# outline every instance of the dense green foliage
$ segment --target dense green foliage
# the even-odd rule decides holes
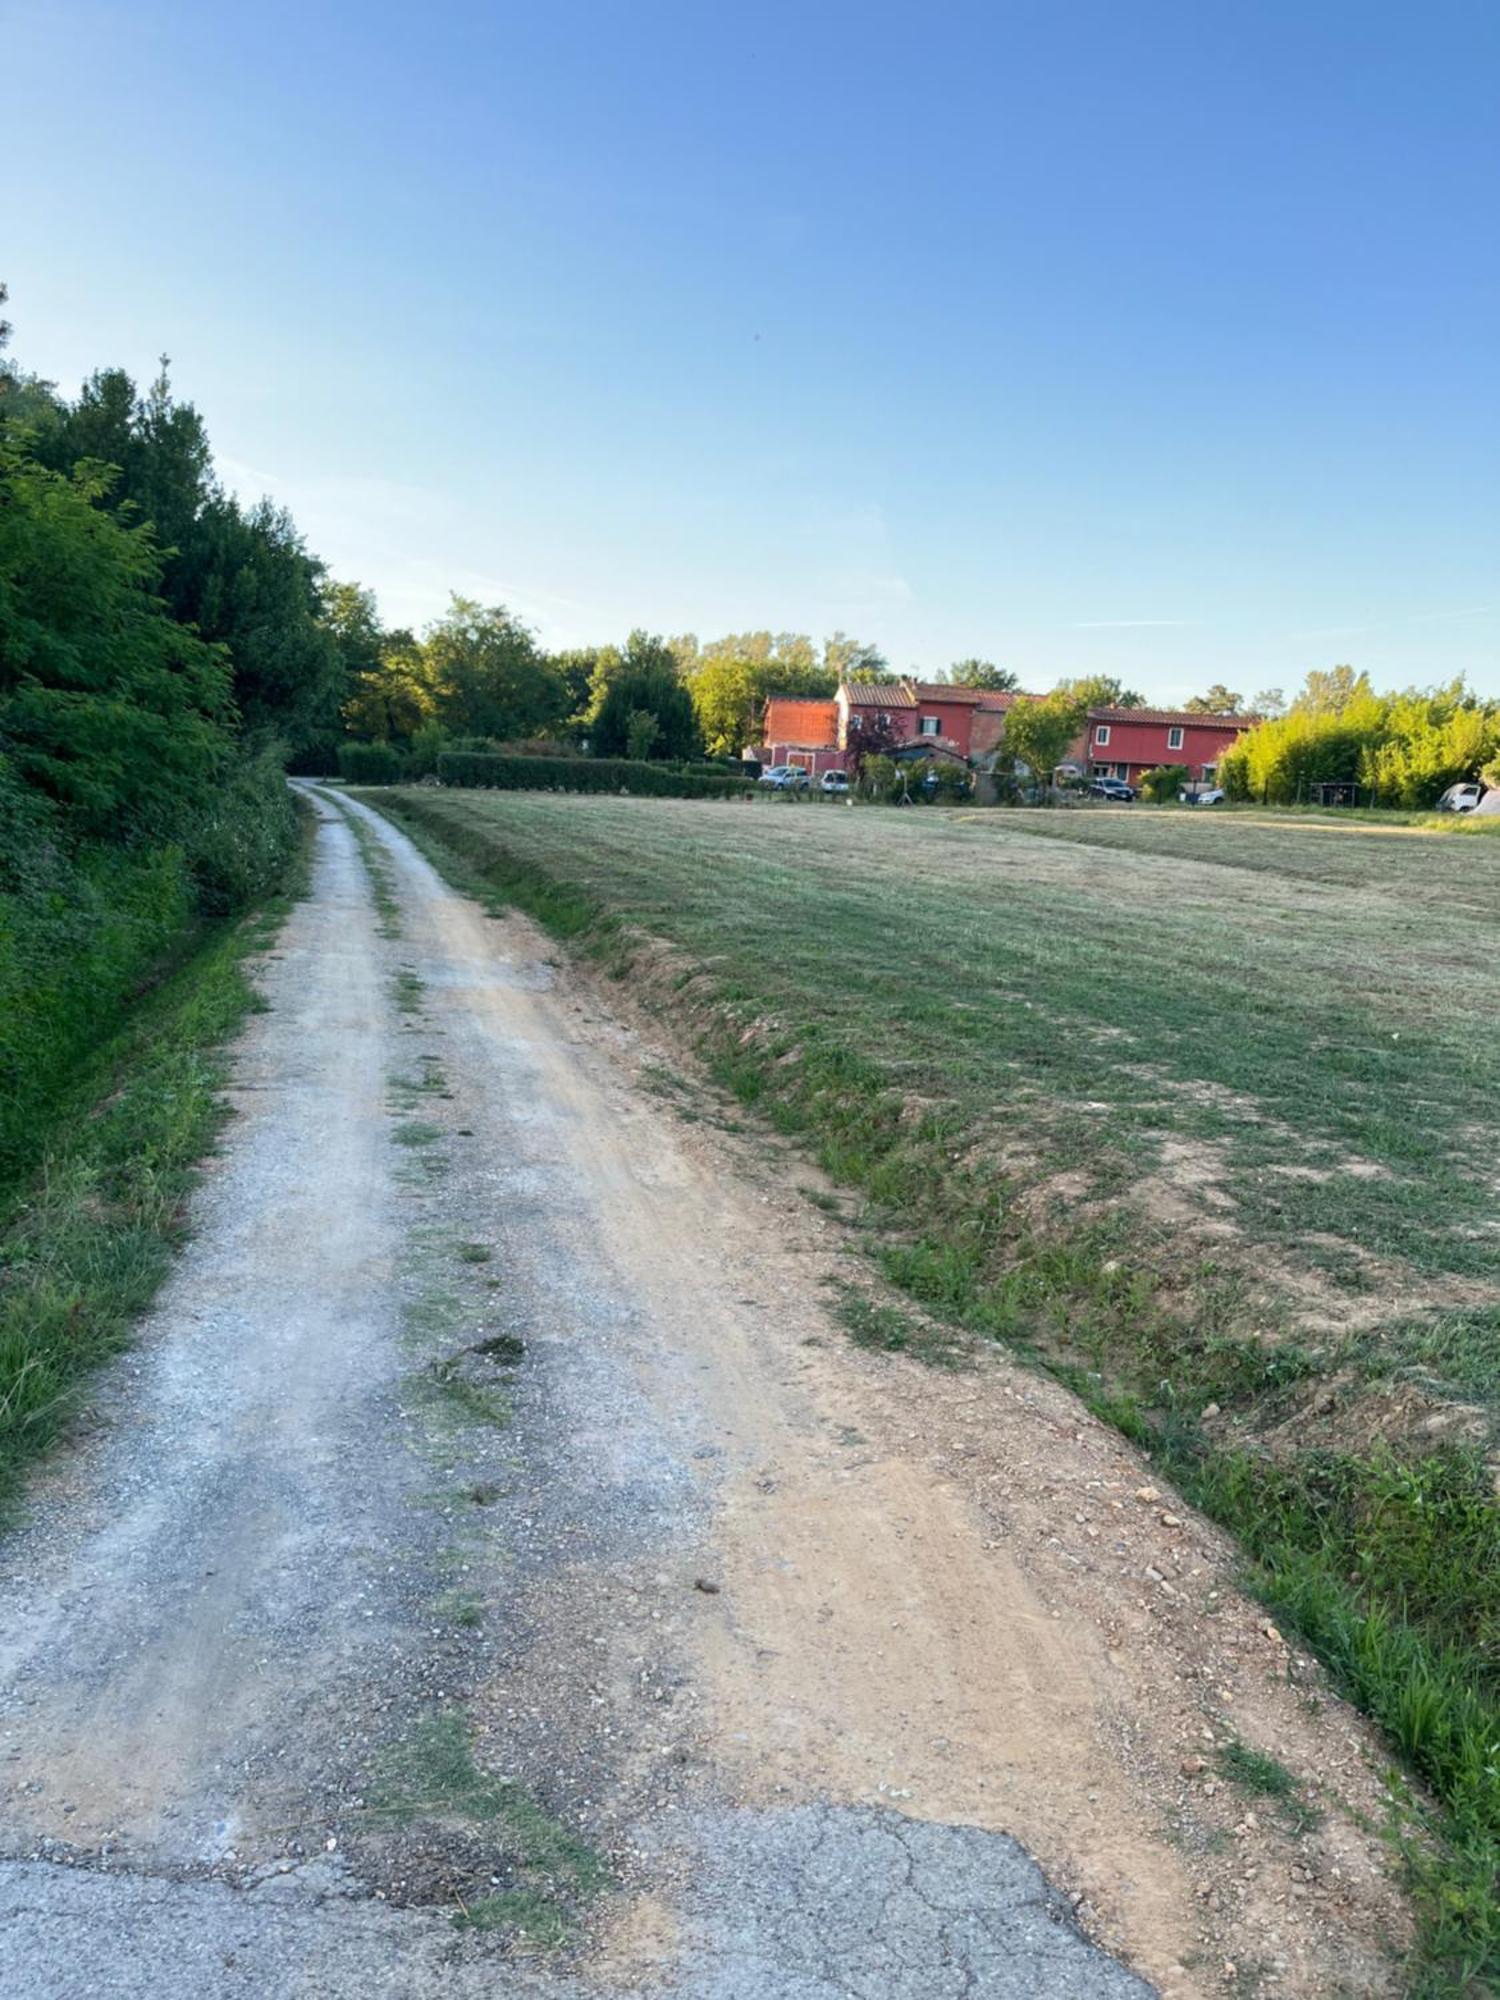
[[[608,679],[589,726],[590,747],[600,758],[629,757],[635,717],[653,718],[657,728],[651,740],[654,753],[664,759],[690,759],[701,755],[704,746],[691,693],[681,677],[675,657],[664,641],[640,631],[633,632]]]
[[[318,572],[284,517],[265,509],[242,512],[214,483],[205,430],[196,410],[174,402],[163,375],[144,400],[117,370],[94,376],[72,404],[44,384],[0,368],[0,1196],[46,1152],[51,1125],[88,1056],[144,991],[185,954],[204,926],[267,894],[294,845],[295,821],[276,740],[330,726],[336,710],[335,648],[323,625]]]
[[[72,1072],[65,1102],[51,1107],[45,1130],[45,1171],[0,1199],[0,1507],[12,1500],[25,1466],[60,1433],[74,1412],[88,1372],[118,1350],[166,1273],[196,1168],[223,1114],[221,1045],[254,1002],[243,960],[273,936],[280,909],[215,930],[208,943],[130,1012],[118,1034],[122,975],[130,959],[143,966],[171,947],[186,901],[168,860],[117,856],[112,869],[83,885],[97,900],[59,910],[57,948],[65,1007],[49,1011],[43,995],[26,1018],[44,1061],[99,1041]],[[14,992],[0,992],[0,1021],[11,1027]],[[0,1085],[9,1136],[17,1131],[9,1093]],[[34,1088],[28,1100],[34,1114],[43,1102]]]
[[[347,742],[339,746],[338,763],[340,776],[349,782],[362,785],[384,785],[398,783],[406,773],[407,759],[393,746],[386,742]]]
[[[1153,803],[1169,803],[1177,799],[1181,791],[1190,782],[1188,766],[1176,764],[1159,766],[1144,773],[1139,782],[1139,789],[1142,795]]]
[[[29,427],[29,450],[40,464],[69,475],[81,464],[111,466],[115,474],[96,500],[129,521],[149,524],[159,555],[159,590],[171,617],[225,648],[239,720],[246,732],[279,736],[296,753],[336,732],[344,685],[344,665],[324,616],[322,566],[308,554],[289,515],[266,500],[246,509],[215,481],[206,427],[196,408],[174,401],[164,370],[143,398],[123,370],[95,373],[72,404],[58,400]]]
[[[1319,783],[1358,782],[1371,802],[1415,810],[1433,806],[1450,784],[1475,778],[1490,758],[1500,753],[1500,703],[1486,703],[1468,693],[1461,681],[1428,691],[1412,690],[1390,696],[1376,695],[1365,676],[1340,669],[1309,677],[1308,687],[1285,716],[1265,721],[1239,738],[1221,757],[1218,777],[1232,798],[1288,805],[1309,800]]]
[[[609,758],[568,759],[523,757],[477,752],[444,752],[438,759],[438,775],[443,784],[464,788],[582,792],[628,792],[663,797],[694,798],[731,798],[748,796],[755,790],[753,781],[729,775],[698,775],[652,763]],[[391,779],[371,778],[364,782],[385,783]]]

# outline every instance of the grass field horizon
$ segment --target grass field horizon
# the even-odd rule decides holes
[[[1153,1452],[1187,1494],[1240,1536],[1254,1585],[1375,1716],[1445,1808],[1441,1865],[1412,1845],[1429,1920],[1421,1992],[1460,1992],[1500,1971],[1494,1885],[1500,1850],[1500,1522],[1493,1472],[1500,1425],[1500,842],[1311,827],[1296,815],[837,811],[430,790],[372,795],[472,884],[521,905],[622,977],[744,1102],[807,1144],[832,1176],[864,1197],[858,1220],[880,1269],[937,1316],[1032,1355]]]

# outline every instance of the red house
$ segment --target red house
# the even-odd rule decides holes
[[[765,766],[800,765],[815,779],[828,769],[844,769],[846,758],[839,746],[839,712],[833,699],[808,699],[777,695],[769,698],[766,705],[759,758]]]
[[[841,683],[833,700],[773,696],[766,702],[759,758],[765,765],[801,765],[814,779],[829,769],[844,769],[871,717],[879,713],[889,719],[893,755],[979,763],[994,753],[1003,732],[1006,712],[1023,695],[906,680],[891,684]]]
[[[1114,776],[1135,784],[1146,771],[1162,766],[1185,765],[1191,781],[1213,782],[1222,752],[1260,719],[1255,716],[1210,714],[1137,708],[1100,707],[1089,710],[1087,733],[1081,756],[1074,754],[1090,777]]]
[[[843,683],[837,693],[840,747],[853,748],[866,718],[881,711],[888,716],[898,742],[895,754],[917,753],[967,762],[988,755],[1000,740],[1006,713],[1018,697],[1014,694],[906,679],[891,685]]]

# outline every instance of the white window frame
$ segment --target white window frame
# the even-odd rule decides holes
[[[1096,725],[1095,738],[1096,745],[1101,747],[1109,745],[1111,732],[1109,724]]]
[[[919,718],[918,735],[924,738],[935,738],[941,734],[941,719],[935,716],[924,715]]]
[[[1179,750],[1183,748],[1184,742],[1184,725],[1169,726],[1167,746],[1169,750]]]

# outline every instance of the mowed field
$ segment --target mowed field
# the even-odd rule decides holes
[[[1492,1466],[1500,1366],[1500,837],[1241,814],[893,810],[425,791],[373,795],[476,886],[518,902],[600,959],[755,1112],[800,1135],[850,1197],[845,1208],[887,1277],[952,1326],[1036,1353],[1116,1423],[1157,1450],[1169,1475],[1244,1541],[1256,1585],[1380,1719],[1445,1807],[1446,1854],[1430,1895],[1433,1964],[1458,1981],[1500,1970],[1493,1888],[1500,1849],[1500,1531]],[[863,1313],[863,1337],[914,1346],[895,1317]]]

